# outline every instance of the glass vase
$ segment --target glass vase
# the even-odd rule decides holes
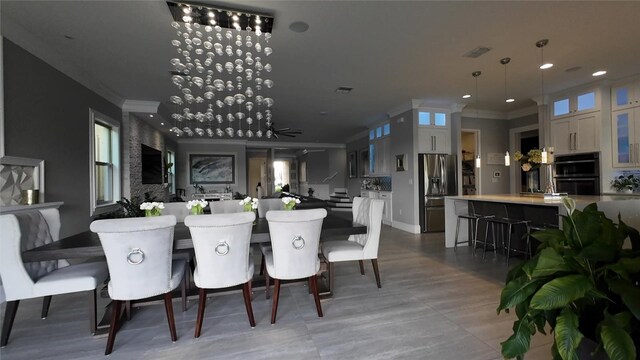
[[[200,215],[204,213],[204,209],[202,207],[198,206],[193,206],[190,211],[191,214],[194,215]]]
[[[159,209],[153,209],[149,210],[145,210],[145,217],[149,217],[160,216],[161,214],[161,210]]]
[[[536,187],[536,173],[533,171],[529,171],[526,173],[527,183],[527,191],[532,193],[536,192],[537,188]]]

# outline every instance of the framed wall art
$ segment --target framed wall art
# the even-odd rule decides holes
[[[190,178],[190,184],[231,184],[235,182],[235,155],[219,154],[189,154]]]

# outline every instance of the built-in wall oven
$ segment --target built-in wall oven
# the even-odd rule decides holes
[[[572,195],[600,195],[600,169],[599,153],[587,153],[583,154],[555,156],[555,174],[556,188],[558,192],[565,193]]]

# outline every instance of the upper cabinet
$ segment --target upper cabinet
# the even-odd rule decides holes
[[[600,110],[600,99],[599,92],[595,89],[579,92],[574,94],[558,97],[552,101],[552,119],[562,118],[576,115],[578,114],[591,112]]]
[[[611,115],[612,127],[612,143],[613,167],[632,167],[636,168],[640,167],[640,81],[636,81],[612,87],[611,92],[612,102],[611,100],[612,111]]]
[[[451,144],[450,111],[442,109],[431,109],[423,108],[418,110],[418,145],[419,153],[430,153],[451,154]]]
[[[592,89],[556,97],[552,102],[550,125],[551,141],[557,155],[587,152],[595,152],[600,151],[600,130],[602,118],[600,107],[601,100],[600,93],[597,89]]]
[[[613,87],[611,91],[612,101],[612,111],[622,110],[627,109],[634,107],[640,106],[640,80],[635,82],[629,83]]]
[[[389,175],[391,172],[391,152],[390,123],[386,122],[370,129],[369,134],[369,173],[366,175],[375,176]]]

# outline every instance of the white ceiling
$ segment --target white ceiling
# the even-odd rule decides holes
[[[217,2],[203,1],[201,3],[264,11],[275,16],[272,44],[274,51],[270,61],[274,69],[271,76],[275,83],[270,96],[275,99],[274,120],[277,127],[288,126],[303,128],[304,134],[294,141],[340,142],[386,117],[388,111],[412,99],[424,99],[428,102],[449,105],[466,102],[473,106],[476,99],[462,100],[462,94],[474,92],[473,70],[484,72],[479,79],[479,108],[507,113],[534,105],[531,98],[540,96],[539,49],[534,46],[537,40],[547,38],[551,41],[545,49],[545,59],[556,65],[545,73],[545,91],[550,93],[596,80],[590,76],[594,70],[607,69],[606,79],[614,80],[640,73],[640,41],[637,24],[640,11],[640,1],[620,2],[521,2],[450,1],[446,2],[358,1],[253,1]],[[123,99],[166,101],[175,91],[168,74],[169,60],[176,53],[170,43],[174,34],[168,9],[164,1],[136,1],[120,2],[98,1],[1,1],[3,33],[11,39],[4,28],[5,19],[16,23],[58,52],[57,56],[71,63]],[[516,98],[516,103],[504,104],[504,69],[499,60],[507,56],[513,58],[509,66],[509,95]],[[478,46],[486,46],[494,49],[477,59],[463,58],[463,54]],[[295,20],[309,23],[309,30],[304,33],[291,32],[288,27]],[[343,95],[333,92],[339,86],[354,87],[352,94]],[[582,69],[571,72],[564,71],[577,66]],[[160,119],[152,120],[159,127]]]

